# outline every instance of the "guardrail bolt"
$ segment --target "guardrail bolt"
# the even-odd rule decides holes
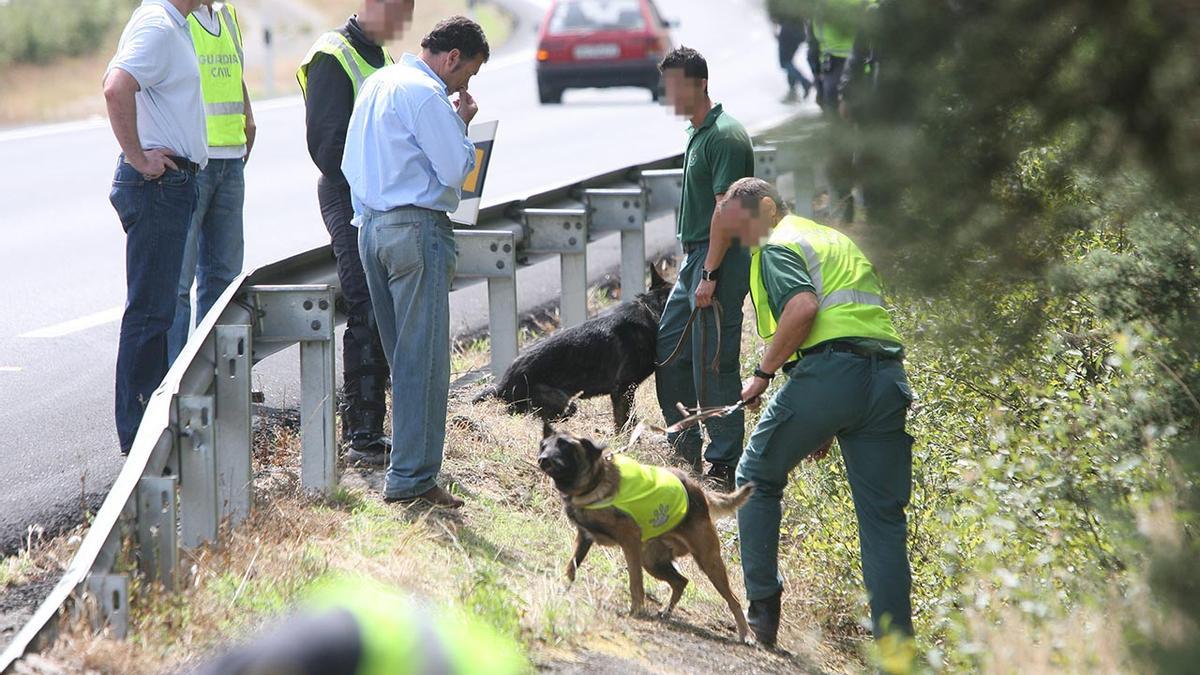
[[[491,243],[490,248],[491,252],[497,252],[498,250],[498,245],[495,243]]]
[[[578,230],[582,230],[583,228],[583,224],[580,220],[575,223],[575,229]]]
[[[629,209],[630,207],[630,202],[626,199],[623,203],[623,208],[625,209]]]
[[[321,322],[318,320],[314,320],[311,324],[311,326],[312,330],[316,331],[321,329]]]
[[[641,208],[641,205],[640,200],[636,200],[638,201],[634,201],[634,207],[637,208]]]
[[[311,300],[305,300],[303,303],[303,308],[307,311],[311,311],[313,308],[313,304]]]
[[[505,267],[504,261],[500,260],[496,262],[497,269],[503,270]]]
[[[575,246],[577,243],[577,239],[574,237],[570,237],[568,241],[570,246]]]
[[[319,301],[318,306],[322,311],[328,310],[329,306],[329,304],[327,300],[323,300]]]
[[[563,223],[564,229],[565,230],[569,230],[572,224],[568,221]]]
[[[505,244],[503,247],[503,252],[508,253],[512,251],[512,246],[509,244]]]

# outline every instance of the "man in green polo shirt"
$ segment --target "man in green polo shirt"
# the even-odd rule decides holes
[[[678,216],[677,234],[687,255],[660,321],[657,342],[656,390],[666,423],[673,424],[683,416],[676,406],[724,406],[737,402],[740,389],[739,355],[743,300],[748,292],[749,252],[726,237],[712,236],[711,227],[715,206],[729,186],[739,179],[754,175],[754,155],[751,139],[743,127],[708,96],[708,64],[698,52],[682,46],[668,54],[660,64],[667,98],[675,113],[691,121],[685,158],[683,190]],[[702,456],[710,462],[709,477],[716,486],[730,491],[744,436],[744,417],[740,412],[724,418],[714,418],[704,423],[711,442]],[[697,426],[668,437],[677,452],[701,471],[702,434]],[[689,318],[698,307],[698,315],[689,332]]]
[[[863,571],[876,639],[891,631],[911,636],[910,570],[907,556],[905,511],[911,490],[911,438],[905,429],[908,408],[913,398],[902,363],[903,349],[883,300],[881,283],[871,263],[848,237],[829,227],[789,214],[777,192],[767,182],[751,178],[732,184],[718,210],[715,229],[728,232],[747,244],[765,243],[753,253],[750,283],[759,334],[772,339],[753,377],[745,382],[741,399],[754,406],[781,367],[789,378],[768,404],[737,467],[737,485],[754,482],[756,490],[738,514],[741,555],[749,606],[748,620],[760,643],[773,645],[778,631],[783,583],[777,564],[782,496],[790,473],[803,458],[823,455],[834,437],[839,440],[858,520]]]

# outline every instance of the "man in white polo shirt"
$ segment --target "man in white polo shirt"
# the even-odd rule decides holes
[[[111,126],[122,151],[114,176],[110,198],[127,235],[126,252],[127,297],[121,327],[116,369],[116,423],[122,454],[129,454],[148,399],[168,371],[168,333],[173,321],[184,247],[197,198],[195,174],[207,164],[207,136],[198,64],[186,18],[200,4],[200,0],[144,0],[126,26],[104,79],[104,94]]]

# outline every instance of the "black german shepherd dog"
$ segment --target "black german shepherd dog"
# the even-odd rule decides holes
[[[651,264],[651,285],[649,291],[575,327],[560,330],[529,348],[516,359],[498,383],[475,398],[477,402],[492,396],[506,400],[512,412],[537,412],[544,421],[558,421],[575,413],[574,399],[607,395],[611,397],[615,425],[619,431],[627,423],[634,394],[638,385],[654,372],[656,364],[656,339],[659,320],[673,284],[663,279],[656,266]]]

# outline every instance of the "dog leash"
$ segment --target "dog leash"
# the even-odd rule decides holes
[[[747,401],[739,401],[731,405],[725,406],[699,407],[690,410],[678,402],[677,407],[684,416],[680,420],[664,429],[654,428],[661,433],[674,434],[696,425],[702,421],[716,417],[724,417],[742,410],[747,405]]]
[[[702,403],[706,398],[707,372],[715,374],[719,372],[722,331],[723,310],[719,301],[713,297],[711,308],[714,313],[717,343],[712,362],[708,368],[701,367],[701,375],[700,390],[698,394],[698,400]],[[673,351],[658,367],[665,367],[677,360],[688,343],[693,326],[705,308],[697,307],[692,310],[679,341]],[[701,359],[707,351],[707,327],[701,320],[700,337],[700,343]]]

